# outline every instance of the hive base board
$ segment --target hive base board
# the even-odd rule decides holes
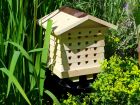
[[[65,78],[69,78],[76,77],[84,75],[88,75],[98,73],[100,72],[101,68],[100,66],[95,66],[91,68],[82,69],[74,70],[65,71],[61,71],[57,68],[55,68],[53,69],[53,73],[58,76],[58,77],[62,79]]]
[[[83,75],[85,76],[85,80],[93,80],[95,78],[94,74],[90,74],[88,75]],[[76,82],[80,82],[80,76],[76,77],[73,77],[69,78],[71,81]],[[97,74],[96,72],[95,74]],[[82,77],[81,76],[81,78],[82,78]]]

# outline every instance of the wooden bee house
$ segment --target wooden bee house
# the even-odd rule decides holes
[[[105,44],[104,39],[104,35],[107,29],[110,28],[116,29],[116,26],[97,18],[80,11],[67,7],[63,7],[55,11],[50,14],[45,16],[39,20],[39,25],[43,27],[45,29],[47,25],[47,20],[50,19],[54,22],[52,27],[53,31],[51,35],[49,52],[49,62],[47,62],[53,66],[51,68],[54,74],[61,78],[73,78],[78,77],[84,75],[88,76],[93,74],[96,73],[100,72],[100,64],[104,59],[104,48]]]

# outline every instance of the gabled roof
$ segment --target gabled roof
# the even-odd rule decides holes
[[[38,22],[40,26],[41,26],[45,29],[47,25],[47,20],[49,19],[53,20],[53,26],[52,24],[53,31],[55,35],[60,35],[69,30],[85,22],[90,20],[94,23],[97,23],[103,25],[105,27],[114,28],[112,29],[117,29],[117,26],[116,26],[105,21],[95,17],[87,14],[83,12],[78,11],[78,10],[67,7],[63,7],[47,15],[40,19],[39,20]]]

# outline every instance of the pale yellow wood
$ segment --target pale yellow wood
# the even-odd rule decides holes
[[[75,77],[70,77],[69,79],[74,82],[79,82],[79,76]],[[88,74],[90,75],[86,75],[86,80],[92,80],[93,78],[93,74]]]
[[[68,62],[64,61],[61,63],[60,63],[56,61],[56,62],[54,66],[54,67],[59,68],[60,65],[62,65],[63,69],[61,70],[66,71],[77,69],[78,71],[78,69],[91,67],[99,65],[103,62],[104,58],[103,55],[101,59],[101,57],[97,59],[91,58],[93,59],[87,60],[82,60],[84,61],[78,60],[77,61],[70,63],[66,63]],[[50,59],[50,62],[55,62],[54,60]]]
[[[77,27],[72,29],[71,29],[68,31],[62,34],[62,38],[65,37],[70,36],[74,37],[81,36],[85,36],[90,35],[88,36],[97,35],[102,35],[106,33],[108,28],[106,27],[97,27],[93,28],[87,27],[81,28]],[[80,35],[79,33],[80,31]]]
[[[88,17],[89,19],[101,24],[110,28],[117,30],[117,26],[112,24],[100,19],[90,15],[88,15]]]
[[[63,33],[67,30],[67,31],[72,28],[74,27],[74,24],[76,26],[83,22],[87,20],[88,16],[87,18],[78,18],[63,12],[59,12],[57,13],[53,16],[50,18],[49,19],[53,20],[53,23],[52,28],[55,30],[53,30],[55,34],[55,35],[59,35]],[[44,17],[38,20],[40,21],[38,22],[40,26],[41,26],[46,29],[47,24],[46,17],[48,20],[47,16],[45,17]]]
[[[74,70],[68,71],[59,71],[59,69],[55,68],[54,67],[53,73],[55,74],[60,78],[66,78],[79,76],[92,74],[99,73],[101,69],[101,67],[100,66],[96,66],[91,68],[90,67],[85,69]]]
[[[56,52],[54,47],[51,47],[50,50],[50,57],[57,56],[61,58],[65,55],[68,57],[70,56],[74,58],[77,58],[78,55],[83,55],[83,56],[87,54],[91,54],[102,53],[104,52],[104,47],[97,47],[95,51],[95,47],[92,47],[88,49],[84,48],[86,49],[79,51],[81,52],[74,53],[78,50],[77,49],[74,51],[69,52],[69,50],[62,51],[58,50],[56,50]]]
[[[73,29],[87,28],[98,28],[103,27],[108,29],[109,28],[103,25],[98,23],[91,20],[88,20],[80,24],[74,28]]]
[[[75,82],[79,82],[79,76],[75,77],[68,78],[72,81]]]
[[[64,44],[73,42],[74,43],[81,42],[82,43],[83,42],[84,44],[84,41],[88,41],[89,42],[94,43],[94,41],[103,40],[104,39],[104,35],[100,35],[100,36],[93,35],[89,36],[85,34],[85,36],[81,36],[83,37],[76,35],[68,37],[62,37],[62,39],[60,40],[56,39],[56,40],[51,39],[50,41],[55,44],[59,43],[57,44],[63,43],[64,43]]]
[[[93,74],[88,74],[90,75],[86,75],[87,80],[89,80],[93,79]]]
[[[117,27],[116,26],[105,21],[97,18],[93,16],[89,15],[85,16],[86,17],[78,18],[76,17],[60,11],[59,10],[55,10],[57,11],[53,11],[55,12],[51,14],[43,17],[44,18],[39,19],[38,24],[39,22],[39,25],[46,29],[47,24],[47,20],[49,19],[53,20],[53,26],[52,26],[54,30],[53,30],[55,34],[56,35],[60,35],[65,32],[85,22],[89,20],[92,20],[93,24],[97,23],[102,25],[103,26],[115,29],[117,29]]]
[[[98,53],[98,55],[97,53],[95,57],[94,54],[90,54],[82,55],[84,54],[80,55],[80,58],[77,58],[78,55],[73,57],[74,56],[68,56],[67,58],[63,57],[61,58],[57,56],[56,55],[55,61],[57,61],[57,63],[63,64],[63,62],[68,63],[80,62],[84,61],[97,60],[95,59],[99,60],[103,58],[104,57],[104,53]],[[53,60],[53,56],[49,58],[51,59],[49,60]],[[71,57],[71,59],[68,58]],[[88,57],[85,57],[86,56]]]
[[[95,41],[97,42],[95,43],[94,39],[91,43],[90,41],[81,42],[81,43],[79,46],[77,43],[73,43],[72,42],[70,47],[69,44],[71,43],[58,44],[56,46],[55,42],[50,41],[52,42],[50,42],[50,47],[57,47],[55,48],[59,50],[63,49],[68,50],[79,49],[84,50],[86,48],[97,47],[101,47],[105,46],[105,44],[104,40]],[[94,41],[94,45],[93,43]],[[80,41],[79,40],[79,42],[80,42]],[[87,43],[87,44],[86,45],[86,43]]]

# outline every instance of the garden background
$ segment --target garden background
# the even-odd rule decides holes
[[[44,94],[48,95],[52,98],[53,102],[57,104],[72,105],[110,105],[114,104],[127,105],[136,105],[140,104],[140,72],[139,68],[138,61],[137,47],[139,43],[140,27],[140,0],[74,0],[11,0],[1,0],[0,3],[0,105],[23,105],[27,104],[38,105],[48,105],[48,98],[42,95]],[[118,30],[109,30],[105,38],[106,44],[105,51],[105,55],[106,59],[102,66],[102,72],[98,75],[96,80],[92,84],[91,82],[92,91],[91,93],[76,95],[68,94],[68,99],[63,99],[58,100],[49,90],[44,89],[44,81],[47,76],[45,73],[47,66],[46,62],[47,60],[47,53],[46,49],[48,48],[48,40],[50,40],[45,38],[50,34],[52,22],[50,20],[45,36],[43,36],[41,28],[37,24],[37,20],[47,14],[61,7],[62,6],[69,6],[88,13],[118,26]],[[57,86],[56,89],[57,92]]]

